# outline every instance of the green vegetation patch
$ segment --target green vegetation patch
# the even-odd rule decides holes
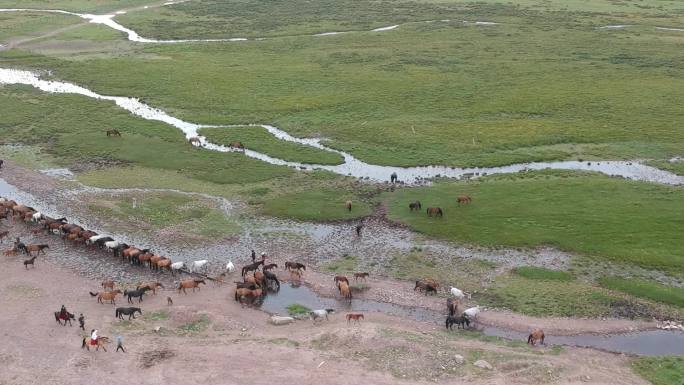
[[[673,161],[667,160],[652,160],[646,162],[646,164],[663,170],[669,171],[680,176],[684,176],[684,160]]]
[[[341,155],[309,146],[278,139],[270,133],[264,127],[255,127],[223,128],[204,128],[200,130],[200,134],[204,135],[212,142],[219,144],[228,145],[232,142],[239,141],[248,149],[264,153],[273,157],[288,161],[312,164],[319,164],[334,165],[343,163],[344,159]]]
[[[633,361],[632,366],[635,371],[644,378],[649,381],[654,385],[680,385],[684,384],[684,357],[664,356],[658,357],[641,357]]]
[[[187,323],[180,326],[176,329],[178,334],[192,334],[199,333],[204,331],[208,328],[211,323],[210,318],[206,315],[202,315],[197,319]]]
[[[526,266],[514,268],[513,272],[518,275],[525,278],[537,280],[571,281],[573,278],[571,274],[564,271],[554,270],[536,267]]]
[[[0,42],[5,43],[6,39],[17,38],[37,37],[42,35],[55,29],[62,28],[66,26],[79,23],[80,19],[74,16],[63,15],[51,13],[31,12],[0,12]],[[17,8],[26,8],[22,6]]]
[[[428,187],[405,189],[382,196],[389,207],[389,218],[410,225],[413,229],[432,236],[488,246],[532,247],[551,245],[565,250],[609,258],[619,262],[628,262],[652,269],[660,269],[675,275],[681,275],[684,264],[684,241],[680,230],[684,224],[684,191],[680,188],[625,180],[592,174],[558,171],[554,172],[532,172],[524,174],[499,176],[468,182],[441,183]],[[411,212],[407,204],[419,199],[424,207],[438,206],[444,209],[444,217],[428,218],[425,212]],[[465,193],[472,197],[472,204],[458,206],[456,197]]]
[[[300,315],[304,315],[308,314],[311,310],[311,309],[303,305],[296,303],[292,304],[291,304],[286,307],[287,310],[289,315],[293,316]]]
[[[413,281],[426,278],[432,278],[441,283],[442,287],[447,289],[451,286],[470,292],[478,290],[482,287],[482,280],[484,276],[491,272],[494,266],[487,261],[462,259],[454,255],[451,260],[441,262],[419,250],[415,250],[407,254],[396,255],[391,261],[388,266],[389,273],[393,276],[397,278]]]
[[[636,297],[648,299],[657,302],[663,303],[680,307],[684,307],[684,289],[665,285],[654,282],[641,279],[616,277],[615,276],[602,277],[599,281],[600,285],[606,288],[623,292],[630,294]]]
[[[266,201],[263,205],[262,212],[268,215],[295,219],[305,221],[326,221],[355,219],[369,215],[371,211],[370,205],[351,193],[323,188],[281,195]],[[344,204],[350,199],[352,202],[352,210],[348,211]]]

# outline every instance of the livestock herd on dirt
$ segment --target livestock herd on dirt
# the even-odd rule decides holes
[[[173,262],[170,258],[153,253],[150,249],[132,246],[68,222],[66,218],[52,218],[28,206],[0,197],[0,219],[23,221],[33,234],[47,234],[60,235],[64,243],[84,247],[88,250],[106,252],[130,265],[148,268],[153,271],[167,271],[173,275],[181,272],[191,274],[192,278],[181,279],[175,289],[186,294],[188,289],[197,290],[209,280],[218,285],[224,284],[226,276],[236,270],[231,260],[227,263],[220,274],[214,277],[198,273],[207,272],[208,260],[194,261],[188,264],[183,261]],[[259,305],[268,293],[280,291],[280,281],[274,271],[279,266],[274,263],[266,263],[267,257],[263,252],[258,262],[252,250],[252,262],[241,269],[242,280],[235,282],[234,300],[245,305]],[[161,282],[141,282],[133,288],[117,288],[114,280],[107,280],[101,283],[102,290],[88,293],[99,302],[116,305],[117,296],[123,295],[131,305],[134,299],[139,303],[143,302],[143,296],[149,291],[155,296],[158,289],[165,289]],[[446,303],[447,307],[446,329],[451,330],[454,324],[459,328],[465,328],[475,321],[480,310],[479,306],[462,309],[464,298],[470,295],[452,286]],[[24,252],[30,258],[23,262],[26,268],[35,266],[36,258],[50,247],[46,244],[25,244],[17,237],[13,247],[3,252],[7,257]],[[341,298],[351,304],[353,296],[349,279],[343,275],[336,275],[334,281]],[[294,261],[286,261],[283,269],[290,274],[290,280],[299,284],[307,268],[304,264]],[[441,284],[432,278],[415,281],[414,291],[436,294]],[[115,311],[115,317],[122,320],[125,315],[134,320],[136,314],[143,314],[140,307],[118,307]],[[65,325],[75,318],[63,306],[61,312],[55,312],[55,318],[58,323]],[[310,311],[309,316],[314,322],[320,319],[326,319],[335,309],[320,309]],[[84,346],[92,345],[97,349],[108,342],[108,337],[93,337]],[[533,345],[538,341],[544,342],[544,333],[536,329],[528,338],[528,343]],[[348,323],[357,323],[365,318],[362,313],[347,313],[346,318]],[[443,216],[443,210],[438,207],[431,207],[427,209],[428,216]],[[369,276],[368,272],[354,272],[353,281],[366,280]],[[422,206],[418,200],[409,204],[409,210],[420,210]],[[473,201],[468,195],[458,197],[458,202],[466,204]],[[1,231],[0,242],[9,236],[9,231]],[[167,305],[173,305],[172,297],[167,297]],[[351,210],[351,202],[346,202],[345,207]]]

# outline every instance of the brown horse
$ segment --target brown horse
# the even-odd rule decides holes
[[[306,266],[303,264],[296,262],[292,262],[288,261],[286,262],[285,263],[285,269],[288,270],[306,270]]]
[[[229,143],[229,148],[234,149],[240,150],[244,152],[245,148],[243,144],[239,141],[233,141]]]
[[[105,291],[108,289],[111,291],[112,290],[114,290],[115,282],[112,280],[104,280],[101,285]]]
[[[244,288],[237,288],[235,294],[235,301],[240,301],[240,299],[244,297],[247,298],[258,298],[262,296],[263,292],[261,288],[254,289]]]
[[[156,269],[159,270],[166,268],[167,269],[173,272],[173,270],[171,268],[172,260],[165,257],[162,257],[163,259],[158,260],[156,264]]]
[[[122,294],[122,291],[118,289],[111,291],[104,291],[96,293],[89,292],[90,296],[97,297],[97,302],[103,304],[104,302],[102,301],[110,301],[110,304],[114,304],[115,306],[115,299],[118,294]]]
[[[25,252],[30,256],[31,256],[33,252],[36,252],[36,256],[40,254],[41,253],[45,254],[44,249],[48,249],[50,245],[44,244],[30,244],[26,246]]]
[[[418,211],[422,209],[422,206],[420,201],[415,201],[411,203],[409,203],[409,205],[410,211],[414,211],[414,210]]]
[[[106,136],[108,137],[112,136],[116,136],[121,137],[121,133],[116,129],[109,129],[111,130],[106,130]]]
[[[443,217],[443,211],[441,208],[437,207],[430,207],[428,208],[427,209],[427,213],[428,217],[436,216]]]
[[[339,288],[340,294],[351,303],[352,299],[352,294],[351,290],[349,286],[346,282],[340,282],[338,286]]]
[[[355,281],[359,279],[360,278],[364,280],[364,282],[369,275],[369,273],[367,272],[356,272],[355,274],[354,272],[354,277]]]
[[[356,323],[360,323],[360,319],[364,319],[364,315],[361,313],[348,313],[346,316],[347,321],[349,324],[351,320],[354,320]]]
[[[339,283],[342,282],[347,282],[345,283],[349,284],[349,282],[346,276],[339,276],[339,275],[334,277],[334,281],[338,286],[339,288]]]
[[[101,346],[105,352],[107,351],[105,345],[109,343],[110,343],[110,341],[109,337],[103,336],[99,336],[97,339],[96,351],[98,351]],[[89,351],[90,350],[91,342],[91,338],[89,337],[84,337],[82,341],[82,349],[85,348]]]
[[[156,289],[159,288],[164,288],[164,286],[159,282],[152,282],[150,283],[141,283],[135,288],[139,290],[146,288],[147,290],[151,290],[153,293],[153,295],[156,295]]]
[[[200,289],[199,283],[207,285],[206,284],[206,282],[202,279],[187,279],[189,280],[184,280],[180,282],[178,289],[179,295],[181,290],[182,290],[184,294],[187,294],[186,289],[188,288],[192,288],[194,293],[196,287],[199,291]]]
[[[31,265],[34,269],[35,267],[35,260],[37,257],[38,256],[34,256],[29,259],[24,261],[23,263],[26,269],[28,269],[28,265]]]
[[[469,195],[462,195],[457,197],[457,202],[459,205],[462,204],[467,204],[471,203],[472,199]]]
[[[540,341],[541,345],[545,345],[544,341],[545,337],[544,332],[540,329],[535,329],[528,337],[527,343],[533,345],[531,346],[535,346],[537,341]]]
[[[437,289],[435,287],[424,281],[416,281],[415,285],[414,290],[418,289],[425,292],[426,296],[429,292],[437,293]]]
[[[254,274],[254,278],[259,287],[264,287],[265,280],[265,276],[263,272],[257,271],[255,271]]]
[[[346,201],[345,205],[346,209],[350,212],[352,211],[352,201],[350,200],[348,201]]]
[[[188,140],[189,143],[193,146],[201,146],[201,141],[199,137],[195,136],[196,137],[190,137]]]

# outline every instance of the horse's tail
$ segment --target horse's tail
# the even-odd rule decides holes
[[[82,341],[82,345],[81,347],[82,349],[86,347],[86,337],[83,337]]]
[[[527,342],[529,344],[531,344],[533,339],[533,334],[529,334]]]
[[[89,292],[90,295],[94,297],[95,297],[99,294],[97,293]]]

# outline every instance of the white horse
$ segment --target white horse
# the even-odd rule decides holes
[[[310,318],[315,322],[318,318],[323,319],[323,316],[327,321],[328,319],[328,314],[334,313],[334,309],[317,309],[319,310],[314,310],[309,312]]]
[[[235,267],[231,260],[229,261],[226,266],[226,272],[231,273],[235,271]]]
[[[467,296],[470,300],[471,296],[471,295],[457,288],[453,287],[451,287],[450,292],[454,298],[461,300]]]
[[[44,215],[42,214],[43,213],[37,212],[32,215],[32,220],[33,222],[37,222],[43,219]]]
[[[200,270],[206,271],[208,260],[199,260],[197,261],[193,261],[190,265],[189,269],[191,273],[193,273]]]
[[[91,244],[100,239],[105,237],[105,235],[95,235],[91,237],[85,242]]]
[[[470,320],[475,320],[480,312],[480,307],[478,306],[470,308],[469,308],[464,311],[463,314],[467,316]]]
[[[177,271],[184,267],[185,267],[185,262],[181,262],[183,261],[179,262],[175,262],[170,265],[172,272],[175,271]]]
[[[109,241],[104,243],[105,247],[107,247],[107,249],[111,251],[113,249],[119,246],[121,243],[117,241]]]

